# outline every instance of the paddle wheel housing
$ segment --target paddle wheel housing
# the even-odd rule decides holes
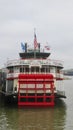
[[[54,78],[52,74],[19,74],[18,79],[19,86],[18,89],[18,105],[21,106],[54,106],[54,97],[55,99],[54,92]]]

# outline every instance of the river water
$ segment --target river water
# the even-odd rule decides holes
[[[19,108],[15,105],[13,106],[4,104],[1,98],[0,99],[0,130],[71,130],[73,129],[73,77],[71,77],[72,79],[70,80],[65,80],[64,83],[64,87],[67,98],[62,100],[63,101],[58,102],[53,108],[49,107],[50,108]]]

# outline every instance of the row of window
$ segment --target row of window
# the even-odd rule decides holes
[[[53,68],[45,67],[40,68],[38,67],[33,67],[29,68],[27,67],[23,68],[25,67],[19,67],[21,68],[17,68],[13,69],[14,68],[9,68],[9,73],[13,73],[14,72],[16,73],[19,72],[17,73],[22,72],[28,73],[27,72],[29,73],[30,72],[55,72],[55,69],[56,68],[51,67]],[[60,70],[58,68],[56,71],[59,73]]]
[[[33,67],[29,68],[20,68],[20,72],[50,72],[50,69],[48,68],[42,68],[36,67]]]

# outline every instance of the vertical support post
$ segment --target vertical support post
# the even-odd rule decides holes
[[[43,88],[44,92],[43,99],[45,103],[46,99],[46,95],[44,94],[46,94],[45,90],[46,92],[45,83],[45,78],[43,82]]]
[[[20,82],[18,82],[19,87],[18,88],[18,105],[20,101]]]
[[[36,77],[35,79],[35,104],[37,101],[37,92],[36,81]]]
[[[51,100],[53,104],[54,102],[54,82],[51,82],[51,89],[52,95],[52,99]]]

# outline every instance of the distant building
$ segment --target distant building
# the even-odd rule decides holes
[[[70,70],[66,70],[62,71],[64,72],[64,75],[68,75],[73,76],[73,69],[68,69]]]

